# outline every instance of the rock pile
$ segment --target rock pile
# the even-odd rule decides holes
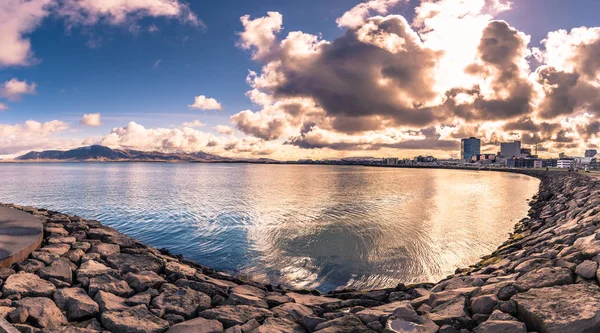
[[[0,314],[22,332],[86,332],[163,333],[202,332],[206,333],[329,332],[416,332],[421,333],[482,332],[537,332],[541,333],[600,332],[600,269],[600,182],[588,177],[569,173],[537,172],[531,174],[541,179],[541,190],[531,205],[530,215],[519,223],[510,239],[495,252],[474,266],[464,269],[436,284],[424,284],[369,291],[345,290],[322,295],[317,291],[287,289],[281,286],[264,285],[212,270],[147,246],[98,222],[47,210],[13,206],[38,216],[45,225],[45,243],[27,259],[9,268],[0,268]]]

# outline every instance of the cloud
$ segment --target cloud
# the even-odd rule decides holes
[[[232,127],[222,125],[218,125],[214,127],[214,130],[221,134],[226,135],[231,135],[234,133],[234,129],[230,128]]]
[[[37,86],[36,83],[27,83],[27,80],[21,81],[16,78],[12,79],[4,82],[4,84],[0,86],[0,98],[5,98],[11,101],[16,101],[20,100],[23,95],[28,94],[35,94]]]
[[[0,112],[3,111],[8,110],[8,106],[6,104],[2,103],[0,103]]]
[[[162,61],[163,60],[160,59],[156,60],[153,64],[153,69],[157,69],[160,65]]]
[[[238,46],[244,49],[254,49],[253,56],[254,59],[259,59],[265,57],[271,50],[276,39],[276,34],[280,32],[282,28],[282,15],[277,12],[268,12],[267,16],[251,20],[249,15],[242,16],[240,19],[245,30],[239,34],[239,39]]]
[[[189,122],[184,122],[183,125],[185,127],[192,127],[190,128],[198,127],[202,127],[207,125],[198,120],[194,120]]]
[[[397,5],[402,2],[407,2],[407,0],[370,0],[359,4],[343,14],[344,15],[335,20],[339,27],[356,28],[362,25],[372,12],[383,15],[388,13],[389,9]]]
[[[101,1],[93,0],[5,0],[0,2],[0,46],[0,67],[15,66],[25,66],[34,64],[38,61],[34,56],[29,35],[36,29],[45,18],[52,16],[63,19],[69,29],[78,26],[88,26],[100,23],[104,24],[138,26],[134,23],[145,17],[159,17],[175,19],[189,25],[204,27],[204,23],[191,10],[188,5],[177,0],[105,0]],[[89,39],[93,46],[98,44],[98,39]]]
[[[198,109],[203,110],[221,110],[222,108],[221,104],[215,99],[213,98],[207,98],[205,95],[195,96],[194,103],[190,105],[187,106],[190,108]]]
[[[25,152],[34,149],[54,149],[68,145],[73,145],[73,141],[68,143],[54,136],[56,134],[66,131],[70,126],[66,123],[61,121],[55,120],[42,123],[32,120],[28,120],[23,123],[12,125],[4,124],[0,124],[0,155],[12,155]]]
[[[79,123],[83,126],[93,127],[97,127],[102,125],[101,118],[101,114],[99,113],[94,113],[90,114],[84,114]]]

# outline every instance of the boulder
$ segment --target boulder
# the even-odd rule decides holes
[[[67,324],[67,320],[56,305],[51,299],[44,297],[27,297],[16,302],[18,306],[23,307],[28,310],[28,322],[39,328],[46,328],[50,329],[57,328],[63,325]]]
[[[301,294],[293,292],[285,294],[292,298],[297,303],[311,307],[320,306],[326,304],[337,303],[341,303],[340,299],[329,297],[317,296],[305,294]]]
[[[9,276],[5,282],[2,290],[5,295],[19,294],[25,297],[50,297],[55,292],[56,288],[52,283],[42,279],[36,275],[31,273],[21,273]]]
[[[33,273],[37,272],[40,268],[46,267],[44,263],[38,260],[34,259],[27,259],[22,261],[15,264],[15,266],[16,270],[20,272]]]
[[[134,290],[130,288],[127,282],[123,280],[118,279],[110,275],[106,274],[91,278],[89,284],[89,291],[90,295],[94,296],[98,291],[103,291],[108,292],[121,297],[129,297],[134,294]]]
[[[200,311],[211,308],[211,298],[207,295],[189,288],[177,288],[168,289],[163,292],[152,300],[152,305],[156,308],[164,310],[167,313],[172,313],[181,315],[188,319],[193,317],[196,313],[197,310]]]
[[[46,265],[47,265],[51,264],[54,260],[60,258],[60,255],[52,253],[40,251],[33,251],[30,256],[34,259],[41,261]]]
[[[76,271],[76,275],[78,279],[83,277],[90,278],[101,275],[106,274],[114,270],[94,260],[90,260],[83,262],[80,266]]]
[[[225,297],[228,295],[229,287],[225,287],[207,282],[205,282],[183,279],[183,278],[176,281],[175,284],[179,287],[188,287],[197,291],[202,292],[206,294],[211,297],[218,295]],[[290,300],[293,302],[293,299]]]
[[[589,279],[590,279],[596,276],[596,272],[598,268],[598,263],[594,261],[590,260],[585,260],[580,264],[576,266],[576,268],[575,273],[584,278]]]
[[[573,283],[572,273],[568,268],[549,267],[546,267],[531,271],[518,278],[514,286],[521,292],[526,291],[532,288],[540,288]]]
[[[38,251],[47,252],[52,254],[56,254],[60,256],[64,255],[66,253],[71,249],[71,245],[69,244],[60,243],[56,244],[50,244],[43,247],[38,250]]]
[[[54,294],[54,300],[56,304],[62,311],[66,312],[67,316],[70,321],[78,321],[96,316],[99,310],[98,304],[91,299],[86,292],[86,291],[80,288],[66,288],[57,290]]]
[[[527,333],[527,330],[525,324],[517,321],[506,321],[488,320],[477,326],[474,330],[475,333]]]
[[[103,243],[98,243],[100,244],[93,245],[91,249],[90,249],[88,253],[98,253],[103,259],[110,255],[120,253],[120,249],[119,245]]]
[[[182,322],[177,324],[170,327],[167,333],[223,333],[223,325],[219,321],[215,320],[211,320],[203,318],[196,318],[191,320]]]
[[[465,306],[466,300],[463,296],[450,300],[447,302],[437,306],[428,314],[429,319],[430,319],[438,325],[441,326],[445,324],[452,325],[455,320],[462,320],[468,317]]]
[[[271,317],[266,319],[263,325],[258,324],[255,320],[249,322],[242,326],[242,332],[265,333],[305,333],[306,331],[303,327],[285,318],[273,318]],[[250,327],[246,328],[249,324],[254,324]],[[257,328],[253,329],[254,325]]]
[[[125,280],[129,285],[132,288],[138,293],[146,290],[150,288],[154,288],[155,289],[159,288],[162,284],[166,282],[161,276],[152,271],[144,271],[137,273],[129,273],[125,276]]]
[[[156,316],[143,305],[140,305],[123,311],[114,311],[104,312],[101,316],[101,322],[104,327],[112,332],[127,333],[161,333],[165,331],[169,328],[169,323],[166,321]]]
[[[271,310],[275,316],[289,319],[296,322],[301,323],[303,318],[309,316],[313,316],[313,310],[303,305],[295,303],[286,303],[271,309]]]
[[[261,321],[268,317],[272,316],[272,314],[269,310],[243,305],[234,306],[228,305],[206,310],[199,312],[198,316],[208,319],[214,319],[219,321],[227,328],[237,325],[242,325],[252,319],[259,321]]]
[[[483,295],[481,296],[475,297],[471,299],[471,309],[474,314],[491,314],[498,303],[498,299],[493,295]]]
[[[196,269],[193,268],[187,265],[172,261],[165,263],[165,270],[168,275],[178,273],[182,274],[188,277],[193,277],[196,273]]]
[[[593,332],[600,332],[600,287],[587,283],[541,288],[533,288],[526,292],[520,293],[512,297],[518,307],[518,318],[526,324],[529,330],[544,333]]]
[[[73,275],[70,263],[69,263],[65,259],[61,260],[57,260],[53,261],[51,265],[46,267],[41,268],[37,273],[40,277],[47,280],[52,278],[72,284],[72,279]]]
[[[104,291],[98,291],[95,297],[94,296],[94,300],[98,305],[101,312],[114,311],[122,311],[128,309],[129,307],[124,298],[115,295]]]
[[[338,318],[318,324],[315,328],[315,332],[324,333],[350,332],[355,333],[372,333],[373,331],[364,325],[360,319],[353,315],[347,315],[342,317]]]
[[[117,254],[109,255],[106,259],[107,263],[113,268],[117,269],[124,274],[131,272],[136,273],[144,271],[151,271],[159,274],[163,269],[163,264],[161,260],[152,256],[144,254],[133,254],[119,253]]]

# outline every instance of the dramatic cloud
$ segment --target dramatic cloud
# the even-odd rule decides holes
[[[270,51],[276,39],[276,34],[279,33],[282,28],[282,15],[277,12],[268,12],[266,17],[251,20],[249,15],[242,16],[241,21],[245,29],[240,35],[239,46],[245,49],[254,49],[253,58],[255,59],[259,59],[267,55]]]
[[[214,130],[219,133],[225,135],[230,135],[234,133],[234,129],[230,128],[232,127],[222,125],[218,125],[214,127]]]
[[[84,114],[80,121],[81,126],[97,127],[102,125],[101,118],[101,114],[99,113],[95,113],[91,114]]]
[[[31,120],[29,120],[21,124],[10,125],[4,124],[0,124],[0,155],[12,155],[18,153],[22,153],[34,149],[52,149],[64,146],[65,142],[55,137],[54,134],[66,131],[69,127],[67,123],[61,121],[55,120],[43,123]]]
[[[12,79],[4,82],[4,84],[0,85],[0,98],[5,98],[11,101],[16,101],[20,100],[23,95],[28,94],[35,94],[37,85],[34,83],[27,83],[27,81],[21,81],[16,78]]]
[[[207,98],[205,95],[195,96],[194,103],[190,105],[187,106],[190,108],[198,109],[203,110],[221,110],[222,108],[221,104],[215,99],[213,98]]]
[[[199,120],[195,120],[188,122],[184,122],[183,125],[185,127],[195,128],[196,127],[202,127],[206,125]]]
[[[0,4],[0,43],[0,67],[29,65],[36,62],[28,35],[35,30],[42,20],[51,15],[64,19],[66,24],[69,28],[77,26],[99,24],[124,25],[135,26],[135,22],[144,17],[162,17],[176,19],[194,26],[203,26],[203,24],[187,5],[177,0],[72,0],[2,0]]]
[[[397,5],[401,2],[407,2],[407,0],[370,0],[357,5],[348,11],[341,17],[335,20],[339,27],[356,28],[362,25],[371,13],[386,14],[390,8]]]

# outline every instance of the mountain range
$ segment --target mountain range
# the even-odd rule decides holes
[[[168,153],[156,151],[144,151],[125,149],[112,149],[108,147],[99,145],[92,145],[65,151],[57,150],[50,150],[38,152],[35,150],[15,158],[18,161],[122,161],[161,162],[232,162],[235,160],[228,158],[203,152],[183,153]]]

